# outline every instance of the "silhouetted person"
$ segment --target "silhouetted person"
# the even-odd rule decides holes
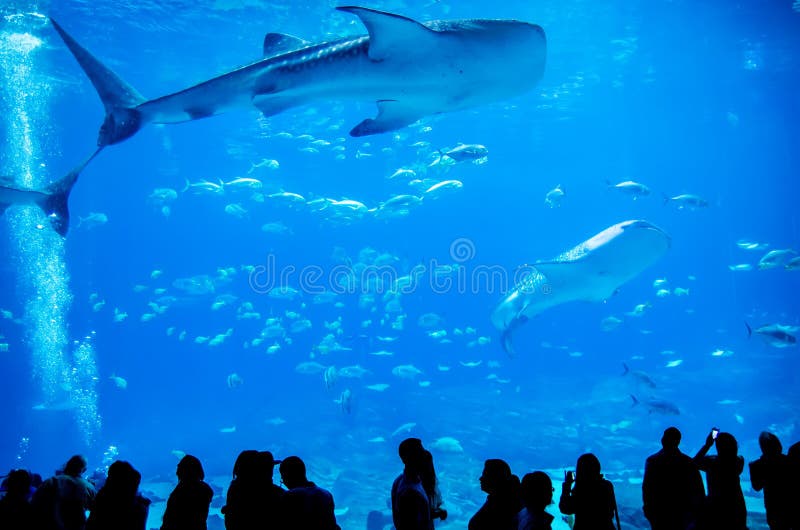
[[[433,530],[430,501],[422,483],[422,477],[426,468],[426,460],[425,451],[419,438],[408,438],[401,442],[398,449],[399,455],[404,465],[403,473],[395,479],[391,491],[392,518],[396,530]]]
[[[800,529],[800,441],[791,446],[787,452],[787,456],[789,465],[787,471],[787,473],[790,478],[790,497],[795,500],[791,504],[789,518],[791,522],[791,527],[795,530]]]
[[[32,504],[37,520],[37,530],[83,530],[86,523],[86,511],[92,508],[96,493],[94,486],[81,476],[86,472],[87,464],[86,458],[80,455],[75,455],[68,460],[64,467],[63,471],[57,472],[55,476],[44,481],[33,496]]]
[[[554,517],[545,511],[546,507],[552,503],[553,493],[553,487],[551,479],[546,473],[538,471],[524,475],[521,483],[520,494],[523,507],[517,515],[517,530],[551,530],[551,525]]]
[[[560,511],[564,514],[574,514],[576,519],[572,530],[614,530],[614,517],[618,518],[616,502],[613,485],[601,475],[601,465],[597,457],[590,453],[580,455],[576,467],[576,475],[574,479],[571,472],[566,473],[559,504]]]
[[[240,453],[234,465],[233,476],[227,494],[226,504],[222,509],[225,519],[226,530],[262,530],[283,529],[285,525],[284,521],[283,502],[286,491],[273,483],[273,467],[281,461],[276,461],[270,451],[247,450]]]
[[[178,484],[169,496],[162,523],[161,530],[207,530],[207,520],[211,501],[213,497],[213,490],[204,480],[204,472],[201,462],[195,456],[185,455],[178,464],[176,472]]]
[[[705,472],[708,489],[708,494],[705,512],[703,516],[702,528],[732,530],[746,530],[746,508],[740,482],[740,476],[744,467],[744,458],[738,455],[738,444],[732,434],[720,432],[714,440],[713,431],[708,436],[705,444],[693,459],[700,470]],[[707,456],[707,451],[716,443],[717,456]]]
[[[704,501],[705,493],[701,475],[692,458],[680,451],[678,447],[681,440],[681,433],[676,427],[670,427],[665,430],[661,439],[662,449],[646,459],[642,489],[644,513],[650,523],[653,530],[685,530],[694,524]]]
[[[422,467],[420,475],[421,482],[429,501],[432,520],[441,519],[443,522],[447,517],[447,511],[442,508],[443,504],[443,499],[438,484],[432,454],[427,450],[423,450],[422,457]]]
[[[335,519],[334,508],[334,499],[330,492],[316,485],[307,479],[305,464],[298,456],[291,456],[282,460],[279,467],[282,482],[288,490],[284,497],[284,507],[287,527],[296,530],[341,530]]]
[[[789,458],[782,453],[782,446],[778,438],[772,433],[762,432],[759,437],[759,443],[762,453],[760,458],[750,463],[750,478],[753,489],[760,492],[763,488],[767,520],[771,530],[791,530],[790,511],[791,503],[800,501],[800,499],[791,499],[791,483],[798,478],[789,474]]]
[[[487,459],[480,480],[481,490],[487,493],[486,501],[474,516],[469,520],[468,530],[496,530],[517,529],[517,515],[522,507],[520,496],[520,485],[518,477],[512,474],[510,467],[505,461],[498,459]]]
[[[95,501],[95,505],[91,512],[86,525],[86,530],[145,530],[150,501],[137,493],[141,480],[141,475],[130,463],[123,461],[116,461],[110,465],[104,485],[98,492]]]
[[[7,530],[34,530],[33,510],[28,500],[32,478],[28,471],[22,469],[11,471],[7,478],[5,485],[5,494],[0,500],[0,528]]]

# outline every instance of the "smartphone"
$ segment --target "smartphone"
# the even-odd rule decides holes
[[[567,471],[566,476],[567,481],[571,482],[574,481],[574,475],[572,471]]]
[[[716,440],[719,433],[719,429],[715,427],[716,428],[712,428],[711,432],[711,436],[713,440]]]

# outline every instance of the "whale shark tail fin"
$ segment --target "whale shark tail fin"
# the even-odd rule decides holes
[[[750,338],[752,335],[752,329],[749,323],[745,322],[748,338]]]
[[[142,124],[142,116],[136,108],[147,100],[136,90],[103,64],[90,52],[82,46],[55,21],[51,18],[51,23],[86,74],[94,86],[104,106],[106,115],[98,136],[98,146],[102,147],[120,142],[128,138],[137,132]]]
[[[69,196],[81,172],[86,166],[103,148],[98,148],[93,154],[63,177],[49,185],[45,190],[47,196],[43,203],[39,203],[39,205],[49,217],[51,225],[56,232],[64,238],[68,232],[70,216],[68,206]]]

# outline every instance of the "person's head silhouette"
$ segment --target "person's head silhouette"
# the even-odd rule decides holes
[[[576,466],[576,479],[585,482],[597,479],[602,478],[601,471],[601,465],[599,460],[593,453],[587,453],[579,456]]]
[[[735,458],[738,453],[738,444],[735,438],[732,434],[725,432],[720,432],[716,439],[716,445],[717,453],[720,457],[727,458]]]
[[[88,463],[85,457],[81,455],[73,455],[67,462],[64,467],[63,474],[73,477],[79,477],[86,471]]]
[[[670,427],[665,430],[661,439],[662,447],[665,449],[677,449],[680,443],[681,439],[681,432],[675,427]]]
[[[420,439],[416,438],[408,438],[399,443],[398,452],[400,457],[407,469],[417,472],[421,472],[423,470],[425,463],[425,450]]]
[[[759,445],[764,456],[774,456],[782,454],[782,445],[777,436],[771,433],[764,431],[759,435]]]
[[[548,505],[552,503],[553,488],[551,479],[547,474],[541,471],[534,471],[536,472],[526,474],[521,481],[521,495],[524,505],[530,509],[540,511],[545,509]]]
[[[298,456],[290,456],[283,459],[279,467],[279,471],[284,485],[289,489],[303,486],[307,484],[306,469],[304,462]]]
[[[485,463],[482,475],[479,479],[482,490],[490,495],[496,493],[501,492],[512,479],[512,473],[509,465],[504,460],[498,459],[487,459]]]
[[[185,455],[177,465],[176,475],[180,481],[202,481],[204,478],[204,471],[201,463],[199,459],[191,455]]]

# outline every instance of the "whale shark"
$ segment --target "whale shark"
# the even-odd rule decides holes
[[[9,206],[30,204],[39,206],[49,218],[52,228],[63,237],[67,235],[69,224],[69,215],[68,202],[69,196],[81,172],[85,167],[100,151],[99,149],[63,177],[42,188],[22,187],[16,184],[13,178],[8,176],[0,176],[0,215],[1,217]]]
[[[107,113],[98,135],[98,147],[118,143],[132,136],[147,123],[162,124],[184,122],[216,115],[238,107],[256,106],[266,117],[321,99],[375,100],[378,110],[377,117],[364,119],[349,132],[353,137],[366,136],[400,129],[426,116],[465,109],[517,96],[530,91],[543,76],[545,66],[546,38],[541,26],[515,20],[440,20],[421,22],[399,15],[356,6],[342,6],[335,9],[358,16],[369,34],[314,44],[290,35],[269,32],[264,39],[263,59],[171,94],[148,100],[86,50],[53,19],[52,24],[96,89]]]
[[[614,225],[551,260],[537,262],[531,265],[531,270],[496,307],[491,316],[492,323],[502,334],[502,344],[505,351],[513,353],[512,333],[532,317],[552,307],[574,301],[598,302],[607,300],[624,284],[638,275],[661,258],[671,246],[671,238],[666,232],[645,220],[629,220]]]

